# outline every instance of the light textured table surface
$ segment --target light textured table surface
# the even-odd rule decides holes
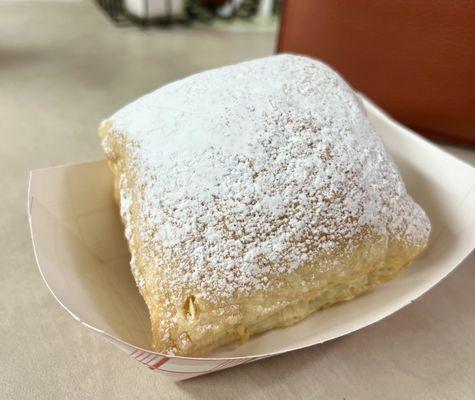
[[[3,188],[0,215],[0,389],[0,399],[152,399],[355,399],[473,399],[475,391],[475,258],[473,254],[454,272],[426,295],[389,318],[348,336],[311,348],[176,384],[149,370],[77,323],[60,307],[49,293],[39,274],[35,263],[27,225],[26,206],[27,177],[30,169],[103,158],[95,130],[99,121],[130,100],[164,83],[202,69],[272,53],[274,36],[268,33],[244,33],[216,32],[209,29],[182,29],[143,31],[133,28],[116,29],[91,3],[11,3],[0,5],[0,136],[0,180]],[[450,149],[469,162],[475,163],[475,153],[466,150]],[[87,356],[93,353],[98,357],[92,360]]]

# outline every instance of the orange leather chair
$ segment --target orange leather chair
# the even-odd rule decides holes
[[[463,145],[475,145],[475,0],[416,0],[412,1],[402,0],[287,0],[284,4],[278,46],[278,52],[291,52],[310,55],[326,62],[338,71],[358,90],[364,93],[397,119],[430,138]]]

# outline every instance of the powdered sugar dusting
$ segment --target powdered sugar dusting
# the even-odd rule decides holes
[[[288,55],[279,55],[209,71],[170,84],[131,103],[110,118],[114,133],[103,140],[107,155],[114,158],[114,151],[110,141],[122,142],[127,149],[128,161],[135,175],[135,187],[129,187],[124,173],[121,178],[121,211],[129,240],[135,227],[140,227],[139,239],[143,248],[154,249],[143,258],[153,264],[157,277],[157,293],[167,292],[168,298],[179,300],[187,293],[214,302],[257,289],[266,289],[273,277],[292,272],[308,261],[326,256],[337,250],[350,250],[362,235],[371,234],[385,239],[392,235],[409,243],[425,243],[431,226],[423,211],[408,195],[397,169],[387,155],[381,140],[374,132],[359,101],[348,85],[326,65],[308,58]],[[140,211],[135,226],[129,215],[133,197]]]

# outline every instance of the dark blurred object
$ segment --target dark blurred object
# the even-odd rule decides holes
[[[104,10],[109,17],[116,23],[126,22],[127,20],[124,14],[124,10],[123,9],[121,0],[96,0],[96,2],[100,7],[100,8]]]
[[[222,5],[228,1],[226,0],[199,0],[199,4],[200,3],[206,6],[218,6]]]
[[[172,24],[188,24],[196,21],[208,23],[216,19],[227,20],[231,20],[235,18],[242,19],[249,19],[257,15],[259,5],[262,0],[96,0],[96,2],[109,16],[115,23],[133,23],[138,24],[144,27],[157,26],[166,26]],[[272,0],[272,14],[279,16],[282,0]]]
[[[417,1],[397,0],[388,1],[374,0],[339,1],[335,0],[287,0],[284,4],[278,47],[279,52],[292,52],[310,55],[324,61],[336,69],[358,90],[364,93],[399,120],[430,138],[461,145],[475,145],[475,0],[421,0]]]

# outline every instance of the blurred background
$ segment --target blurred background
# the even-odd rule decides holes
[[[206,69],[285,51],[307,54],[323,60],[343,75],[349,82],[400,121],[432,139],[460,147],[446,147],[469,162],[474,163],[473,151],[466,149],[475,143],[475,1],[461,0],[456,7],[443,0],[412,2],[402,1],[354,0],[350,3],[330,0],[142,0],[0,0],[0,120],[8,148],[2,156],[8,161],[3,167],[11,170],[12,179],[24,177],[30,168],[101,158],[102,154],[95,133],[100,121],[128,102],[166,83]]]
[[[148,0],[146,9],[142,0],[112,1],[15,1],[0,1],[0,106],[1,134],[5,141],[2,168],[12,180],[26,182],[27,170],[38,167],[103,158],[96,133],[99,122],[130,101],[166,83],[205,69],[272,54],[275,50],[277,27],[278,1],[198,1]]]

